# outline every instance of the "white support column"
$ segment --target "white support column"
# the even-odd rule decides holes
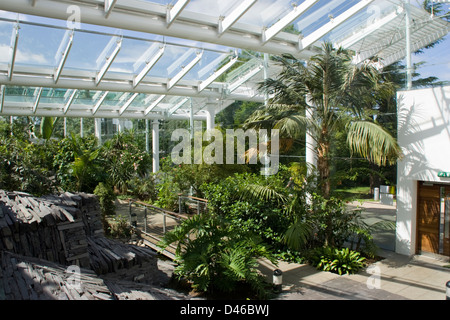
[[[153,173],[157,173],[159,170],[159,161],[160,163],[159,154],[159,147],[160,149],[159,142],[159,120],[153,120],[152,123],[152,147],[153,167]]]
[[[0,88],[1,93],[0,106],[0,113],[2,113],[5,99],[5,95],[6,87],[5,85],[1,85],[1,90]]]
[[[217,103],[212,102],[208,102],[205,108],[207,116],[206,119],[206,130],[209,131],[214,129],[215,127],[215,108],[217,104]]]
[[[310,130],[308,128],[306,135],[306,158],[307,170],[307,174],[310,175],[312,174],[315,168],[317,168],[317,156],[316,151],[317,147],[317,143],[313,136],[312,135]],[[306,116],[309,120],[313,118],[313,103],[311,100],[309,94],[306,99],[307,99],[307,105],[310,107],[306,109]]]
[[[67,119],[68,118],[64,117],[64,138],[68,137],[67,136]]]
[[[190,131],[190,138],[193,139],[194,137],[194,130],[195,132],[194,124],[195,126],[194,119],[194,110],[193,105],[192,98],[190,98]]]
[[[410,0],[405,0],[405,8],[406,14],[405,18],[406,24],[405,29],[406,27],[406,57],[407,77],[407,81],[406,85],[408,91],[412,88],[412,74],[413,68],[412,63],[411,42],[411,17]]]
[[[84,127],[83,118],[80,118],[80,135],[82,139],[84,136]]]
[[[98,140],[98,143],[101,147],[102,143],[102,139],[101,124],[101,118],[95,118],[95,135]]]
[[[150,144],[149,129],[149,120],[147,119],[145,119],[145,128],[146,126],[145,134],[146,148],[146,152],[149,153],[150,151],[150,147],[149,142]]]

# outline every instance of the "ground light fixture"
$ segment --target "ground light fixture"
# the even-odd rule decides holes
[[[282,271],[279,269],[275,269],[273,275],[273,283],[277,292],[281,292],[282,290],[282,277],[283,279]]]

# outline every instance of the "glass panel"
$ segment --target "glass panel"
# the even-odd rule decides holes
[[[240,0],[229,0],[225,1],[221,0],[191,0],[185,9],[187,11],[199,13],[214,17],[218,19],[221,16],[225,16],[229,14],[239,3],[240,5]],[[177,1],[171,1],[174,3]]]
[[[81,32],[75,32],[75,33],[71,50],[66,61],[65,68],[79,69],[81,70],[98,71],[97,60],[110,41],[111,40],[111,36],[100,35],[96,34]]]
[[[20,24],[19,37],[17,49],[16,62],[17,65],[30,65],[49,66],[54,67],[57,53],[62,40],[63,40],[65,34],[65,30],[25,24]]]
[[[10,22],[6,22],[0,21],[0,63],[9,63],[10,59],[10,52],[11,38],[13,30],[15,24]]]
[[[264,26],[269,27],[293,9],[291,3],[300,3],[303,1],[281,0],[274,1],[270,0],[259,0],[243,15],[239,21],[245,23],[258,26]]]

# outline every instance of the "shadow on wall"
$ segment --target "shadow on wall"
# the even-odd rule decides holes
[[[417,187],[417,181],[445,182],[438,178],[437,173],[443,170],[440,166],[449,162],[445,154],[450,148],[450,128],[449,124],[450,114],[450,88],[436,87],[399,93],[397,101],[398,109],[398,141],[405,157],[398,164],[398,175],[397,182],[398,186],[397,205],[397,252],[412,253],[411,249],[415,244]]]

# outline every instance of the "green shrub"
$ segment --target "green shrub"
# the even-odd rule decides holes
[[[201,214],[184,221],[171,232],[167,233],[160,245],[163,249],[171,244],[177,245],[176,258],[178,265],[175,269],[175,274],[181,279],[189,280],[196,291],[201,292],[222,292],[226,293],[235,292],[240,285],[247,284],[252,288],[257,297],[262,298],[266,296],[268,287],[264,277],[260,275],[257,269],[259,257],[264,257],[277,264],[273,256],[259,238],[250,233],[238,228],[234,228],[232,224],[223,217],[217,215]]]
[[[102,214],[106,216],[109,215],[114,215],[115,213],[116,206],[115,205],[116,196],[113,191],[112,187],[109,186],[102,182],[100,182],[97,186],[94,191],[94,194],[98,197],[100,205],[102,212]]]
[[[114,217],[112,222],[109,225],[109,230],[108,235],[113,238],[122,239],[128,239],[130,238],[132,233],[132,229],[129,224],[127,218],[123,216],[117,216],[119,217]]]
[[[318,269],[324,271],[336,273],[340,275],[345,274],[353,274],[357,273],[360,269],[364,267],[365,258],[360,256],[360,253],[346,248],[339,249],[330,247],[320,248],[315,249],[312,255],[311,260],[312,264]]]

